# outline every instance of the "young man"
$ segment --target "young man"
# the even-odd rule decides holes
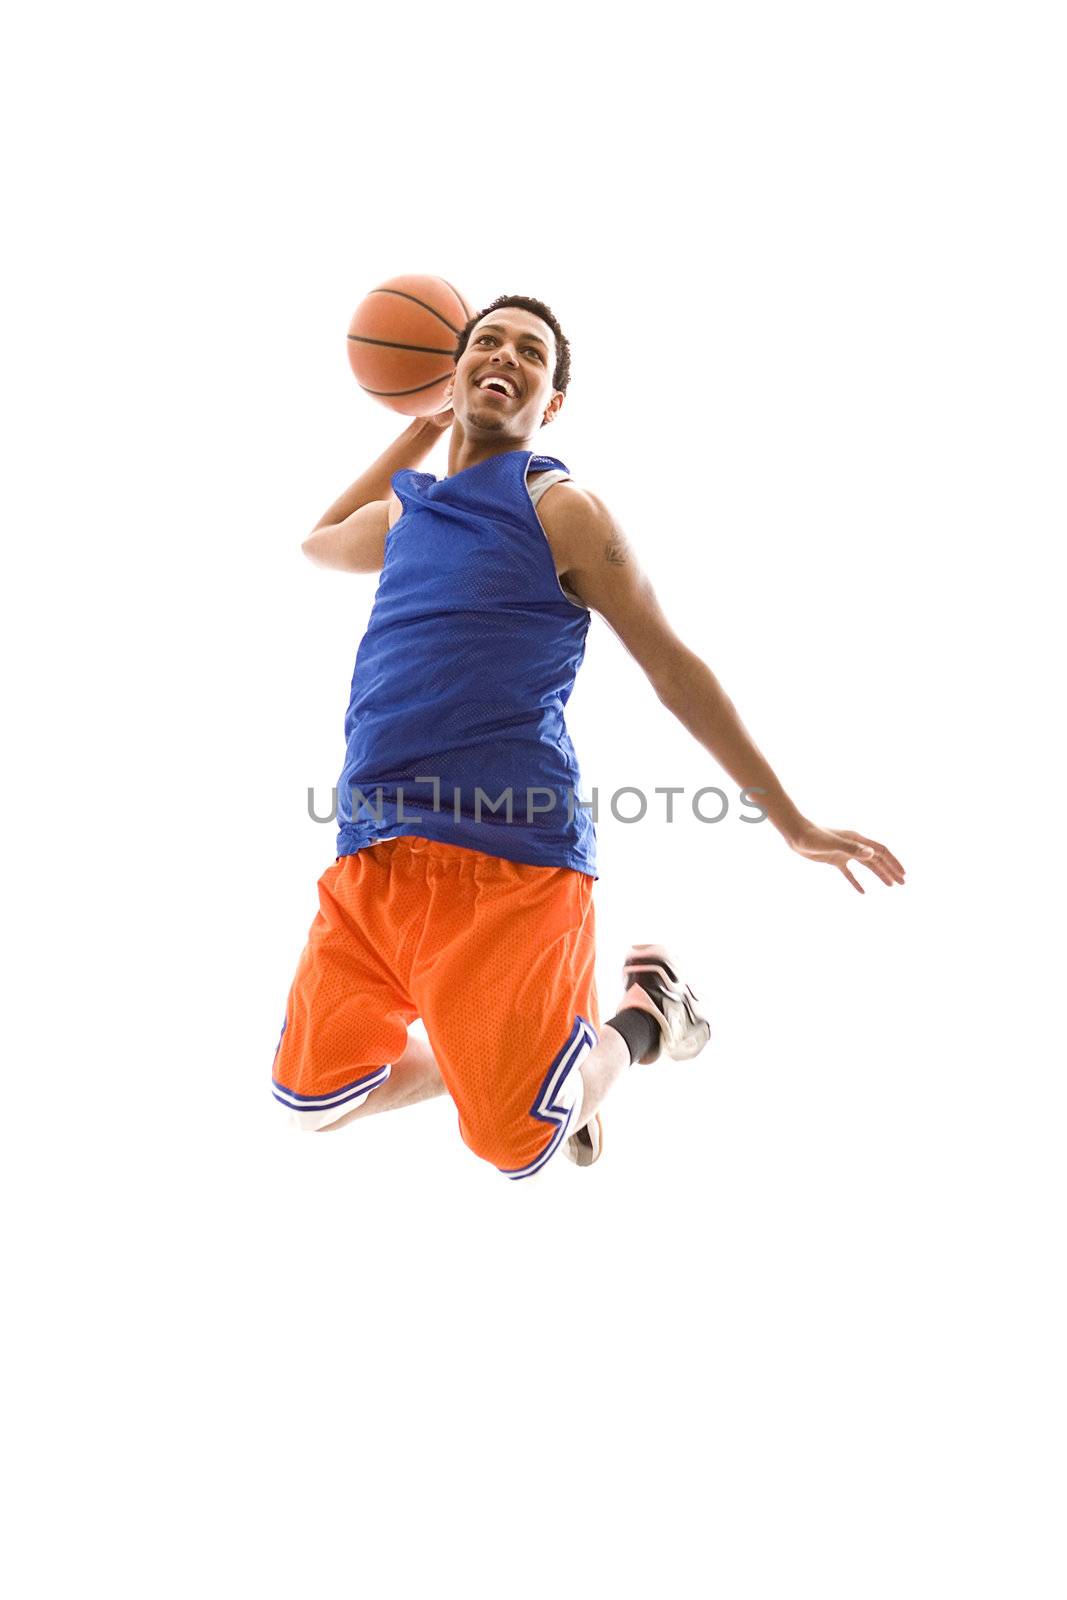
[[[569,382],[569,345],[549,307],[529,297],[503,296],[471,320],[460,336],[448,410],[414,422],[323,516],[302,548],[318,565],[381,575],[368,629],[358,649],[346,725],[347,755],[338,790],[338,856],[319,881],[320,908],[297,968],[273,1069],[274,1094],[302,1129],[322,1129],[448,1091],[457,1105],[461,1135],[474,1151],[513,1179],[537,1172],[561,1146],[581,1166],[597,1160],[603,1139],[598,1107],[615,1080],[635,1061],[694,1057],[711,1033],[695,996],[662,946],[634,945],[623,962],[623,997],[601,1028],[595,981],[595,838],[564,716],[593,610],[603,616],[648,676],[659,698],[742,788],[758,790],[760,806],[794,851],[837,868],[862,893],[847,864],[857,857],[886,885],[904,882],[903,868],[885,846],[849,831],[822,830],[801,816],[747,733],[712,672],[674,633],[612,513],[596,495],[573,483],[562,461],[534,453],[539,433],[558,416]],[[448,476],[438,480],[415,469],[450,425]],[[422,1016],[430,1045],[407,1036],[415,1017]]]

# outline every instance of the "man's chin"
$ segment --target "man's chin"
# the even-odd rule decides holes
[[[506,430],[506,418],[502,417],[498,411],[487,409],[481,411],[473,410],[468,413],[468,426],[480,431],[498,433]]]

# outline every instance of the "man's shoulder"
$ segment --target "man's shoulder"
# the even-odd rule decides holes
[[[539,506],[552,507],[555,517],[576,524],[595,522],[607,514],[607,509],[600,497],[583,484],[569,476],[548,486],[539,502]],[[531,474],[531,481],[543,473]]]
[[[570,478],[549,485],[538,502],[537,510],[558,561],[566,568],[581,564],[581,556],[588,546],[610,531],[613,519],[603,502],[592,491]]]

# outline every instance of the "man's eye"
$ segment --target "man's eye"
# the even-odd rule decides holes
[[[476,343],[489,342],[495,342],[494,335],[484,334],[476,338]],[[527,353],[535,355],[539,361],[543,359],[540,351],[535,347],[527,347]]]

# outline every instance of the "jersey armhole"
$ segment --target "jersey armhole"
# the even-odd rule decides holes
[[[538,483],[532,486],[528,482],[530,462],[524,477],[524,486],[535,518],[541,531],[547,556],[552,563],[558,590],[570,606],[591,618],[591,613],[588,607],[574,594],[566,589],[555,569],[555,556],[538,510],[538,504],[544,493],[557,483],[565,481],[573,482],[572,476],[567,470],[558,468],[543,470]]]
[[[407,508],[405,490],[411,478],[421,478],[430,483],[437,481],[432,474],[423,473],[411,468],[401,468],[391,476],[389,494],[386,499],[389,520],[388,525],[389,531],[400,520]],[[398,508],[394,516],[393,502],[395,497]]]

